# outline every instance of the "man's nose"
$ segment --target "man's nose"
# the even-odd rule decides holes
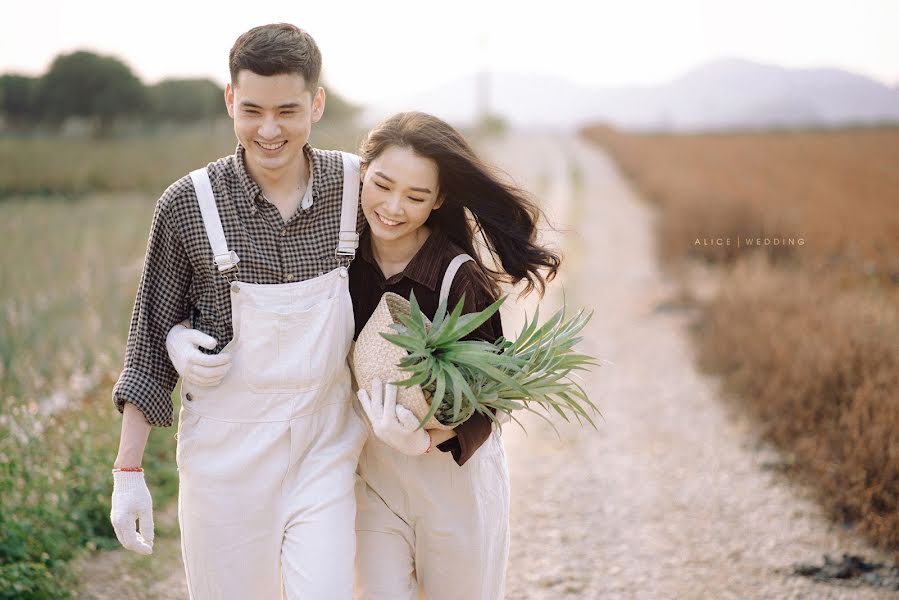
[[[265,117],[260,125],[259,130],[260,137],[267,140],[274,140],[280,133],[280,125],[276,119],[271,117]]]

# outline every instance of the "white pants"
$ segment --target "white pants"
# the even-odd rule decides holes
[[[370,436],[362,452],[356,486],[357,504],[356,530],[357,538],[356,574],[354,591],[356,600],[418,600],[420,590],[426,600],[500,600],[504,597],[506,568],[509,549],[509,476],[500,434],[495,430],[481,448],[460,468],[450,454],[435,450],[418,457],[407,457]]]
[[[354,490],[356,463],[368,431],[353,409],[350,376],[345,359],[354,328],[345,268],[301,283],[280,285],[237,284],[231,289],[235,338],[224,350],[233,353],[232,368],[219,386],[209,388],[183,386],[178,438],[179,506],[183,557],[192,600],[275,600],[284,596],[291,600],[350,600],[352,594],[355,501]]]

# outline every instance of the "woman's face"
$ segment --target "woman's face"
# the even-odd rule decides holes
[[[434,209],[438,208],[441,202],[438,198],[438,169],[435,161],[415,154],[410,148],[390,146],[370,163],[364,173],[361,202],[372,236],[380,241],[393,242],[416,239],[424,232],[419,230]]]

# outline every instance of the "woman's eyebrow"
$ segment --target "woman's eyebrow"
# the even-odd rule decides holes
[[[432,191],[428,188],[418,187],[410,187],[409,190],[416,191],[430,194]],[[392,183],[397,183],[393,179],[389,177],[381,171],[375,171],[375,175],[377,175],[383,178]]]

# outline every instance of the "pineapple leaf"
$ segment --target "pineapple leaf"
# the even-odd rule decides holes
[[[507,296],[504,295],[480,312],[466,314],[459,318],[458,325],[454,328],[451,339],[460,339],[471,333],[492,317],[499,309],[504,302]]]
[[[431,329],[433,337],[429,342],[435,346],[444,344],[448,342],[457,340],[465,335],[456,335],[455,329],[462,313],[464,305],[464,293],[453,309],[451,313],[441,325],[439,329],[435,327]]]

